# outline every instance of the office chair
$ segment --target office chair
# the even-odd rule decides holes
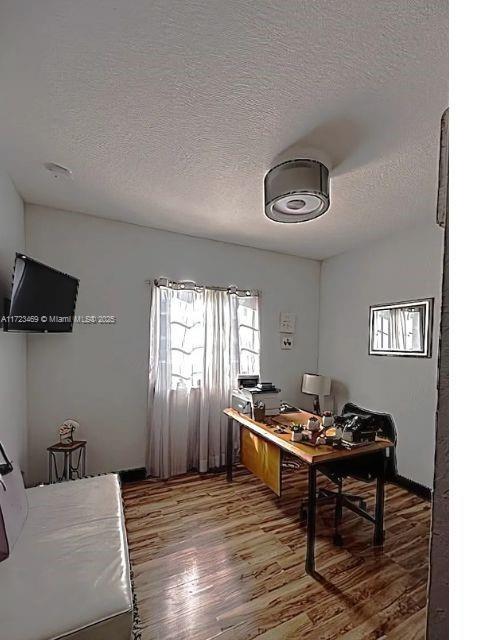
[[[326,464],[319,467],[319,471],[333,482],[337,487],[337,492],[322,488],[318,489],[318,505],[331,501],[335,501],[335,529],[333,540],[335,545],[341,546],[343,542],[339,530],[344,507],[363,517],[371,522],[375,523],[375,518],[366,511],[366,502],[362,496],[343,493],[343,479],[349,477],[368,483],[377,479],[379,475],[385,473],[385,480],[393,478],[397,472],[395,446],[386,461],[386,469],[383,468],[384,458],[376,453]],[[367,410],[352,403],[345,403],[341,415],[345,417],[362,416],[371,417],[378,429],[378,434],[390,440],[396,445],[397,435],[395,424],[391,415]],[[305,502],[301,502],[300,515],[301,519],[306,518]]]

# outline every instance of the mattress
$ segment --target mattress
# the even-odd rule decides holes
[[[129,562],[119,482],[115,473],[101,476],[29,489],[27,493],[29,507],[27,519],[10,557],[0,564],[0,640],[130,640],[132,621],[132,597],[129,573]]]

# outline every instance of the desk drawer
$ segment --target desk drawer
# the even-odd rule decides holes
[[[241,461],[243,465],[259,478],[271,489],[279,496],[281,495],[281,452],[278,446],[263,439],[250,431],[248,428],[241,426]]]

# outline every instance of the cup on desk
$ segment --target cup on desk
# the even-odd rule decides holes
[[[320,423],[318,419],[314,417],[310,417],[307,423],[307,429],[312,432],[318,431],[321,427]]]
[[[331,412],[325,412],[323,416],[322,417],[322,425],[324,428],[328,427],[332,427],[334,424],[334,418]]]
[[[303,438],[303,427],[300,425],[293,425],[291,428],[291,441],[294,442],[301,442]]]

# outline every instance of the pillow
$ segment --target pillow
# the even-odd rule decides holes
[[[19,536],[25,522],[27,516],[28,506],[26,492],[21,472],[17,464],[9,460],[1,443],[0,444],[0,562],[6,559],[10,555],[14,545]]]

